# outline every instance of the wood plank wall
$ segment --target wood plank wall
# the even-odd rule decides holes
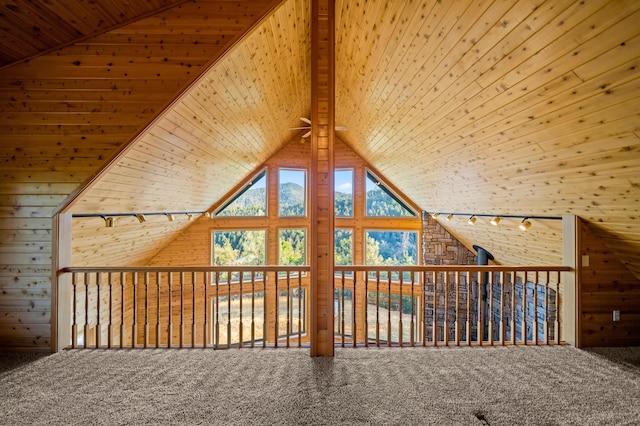
[[[271,7],[273,0],[239,1],[198,0],[34,59],[0,70],[0,160],[3,181],[0,185],[0,342],[0,348],[49,351],[51,288],[51,219],[53,210],[106,163],[122,145],[129,141],[212,61],[221,56],[234,40],[254,25]]]
[[[579,291],[579,346],[583,347],[612,346],[635,346],[640,345],[640,280],[633,275],[611,252],[588,224],[581,220],[579,224],[579,251],[578,255]],[[620,321],[613,321],[613,310],[620,310]]]

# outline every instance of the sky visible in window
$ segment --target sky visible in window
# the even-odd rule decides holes
[[[334,191],[339,192],[350,194],[354,193],[353,192],[353,170],[335,170],[334,181]]]
[[[287,183],[293,183],[297,184],[302,187],[305,187],[305,172],[302,170],[298,170],[280,169],[279,177],[280,185]]]

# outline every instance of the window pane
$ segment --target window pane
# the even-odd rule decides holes
[[[368,265],[416,265],[417,253],[417,232],[413,231],[366,231],[366,240],[365,263]]]
[[[266,190],[266,171],[262,171],[237,194],[233,197],[224,205],[220,209],[215,215],[218,216],[266,216],[267,209]]]
[[[335,232],[334,242],[335,246],[334,255],[334,265],[353,265],[353,231],[350,229],[336,229]]]
[[[280,169],[279,174],[279,216],[305,216],[306,212],[306,172],[303,170]]]
[[[366,216],[379,216],[388,217],[401,216],[416,217],[415,213],[410,210],[407,205],[394,194],[379,180],[369,172],[367,172],[366,187]]]
[[[334,211],[335,217],[353,217],[353,172],[352,168],[347,170],[336,170],[334,173],[334,180],[335,202]]]
[[[253,341],[260,341],[264,338],[265,322],[264,307],[265,303],[264,292],[258,292],[254,293],[246,293],[241,295],[222,296],[218,298],[212,298],[212,333],[213,345],[222,346],[251,341],[253,331]]]
[[[213,234],[213,266],[243,266],[266,265],[266,230],[238,230],[236,231],[215,231]],[[228,277],[222,273],[218,281],[222,283],[227,282]],[[237,281],[240,276],[236,273],[231,276],[232,281]],[[246,272],[243,277],[244,280],[250,280],[251,274]],[[255,277],[262,279],[261,275]]]
[[[396,343],[400,342],[400,323],[402,323],[402,344],[410,343],[412,336],[411,324],[413,324],[413,341],[419,340],[418,333],[418,298],[404,295],[400,298],[399,294],[392,293],[389,299],[389,293],[383,292],[378,293],[374,292],[367,292],[367,321],[368,325],[367,334],[368,338],[372,340],[388,341],[389,323],[391,330],[391,341]]]
[[[304,229],[281,229],[279,232],[279,265],[304,265],[306,257],[306,233]]]

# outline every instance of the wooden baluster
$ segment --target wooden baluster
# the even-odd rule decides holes
[[[107,345],[108,348],[112,348],[113,324],[113,302],[112,283],[113,285],[112,278],[112,274],[110,271],[108,274],[108,279],[109,301],[109,321],[107,331],[108,338]]]
[[[449,293],[449,272],[443,272],[443,276],[444,280],[443,284],[444,286],[444,295],[445,299],[444,304],[444,311],[443,332],[443,341],[445,346],[449,346],[449,326],[448,315]]]
[[[173,298],[173,272],[169,272],[168,275],[168,314],[167,337],[167,345],[170,349],[173,345],[173,323],[172,319],[173,315],[173,308],[172,304]]]
[[[191,348],[195,348],[196,346],[197,323],[196,322],[196,288],[197,274],[194,270],[192,273],[192,310],[191,317],[192,321],[191,334],[192,339],[191,340]]]
[[[219,269],[215,274],[215,284],[216,288],[215,291],[216,295],[215,300],[215,341],[214,348],[218,350],[220,338],[219,333],[220,326],[219,321],[219,293],[220,273]]]
[[[380,275],[380,271],[376,271],[376,346],[379,347],[379,335],[380,331],[379,312],[379,293]]]
[[[232,285],[231,287],[232,279],[232,271],[228,269],[227,274],[227,332],[227,348],[231,348],[232,336],[232,331],[231,310],[231,305]]]
[[[368,289],[369,273],[365,270],[364,274],[365,278],[364,285],[365,283],[365,299],[364,310],[365,308],[364,317],[364,335],[365,347],[369,346],[368,320],[368,313],[369,309],[368,305]]]
[[[89,323],[89,283],[90,279],[89,277],[89,273],[84,273],[85,297],[84,306],[85,312],[84,331],[83,342],[83,346],[86,350],[88,344],[90,328]]]
[[[459,270],[455,272],[455,312],[454,333],[455,345],[460,346],[460,291],[461,273]]]
[[[438,303],[437,294],[437,283],[438,275],[436,271],[433,271],[432,275],[433,277],[433,313],[432,336],[432,340],[433,346],[437,346],[438,342],[437,323],[437,301]]]
[[[512,287],[511,298],[511,322],[510,326],[511,330],[511,341],[512,345],[516,345],[516,285],[516,271],[514,270],[511,274],[511,283]]]
[[[561,281],[561,273],[559,270],[557,273],[557,281],[555,293],[555,309],[554,334],[554,340],[556,344],[560,344],[561,340],[560,329],[561,322],[562,320],[560,316],[561,314],[561,307],[559,298]]]
[[[341,305],[339,314],[341,321],[341,346],[345,348],[345,271],[341,271]]]
[[[210,274],[208,270],[204,273],[203,294],[204,292],[203,307],[203,349],[208,347],[209,328],[208,315],[208,303],[209,305],[208,296],[208,288],[210,284]]]
[[[72,298],[73,302],[71,315],[72,314],[71,340],[71,348],[74,349],[77,347],[77,286],[77,274],[72,272]]]
[[[494,273],[490,272],[485,276],[490,277],[485,285],[488,286],[488,295],[489,301],[487,309],[487,315],[486,317],[488,329],[489,344],[493,347],[494,341],[494,317],[493,313],[494,307]]]
[[[422,309],[423,318],[421,322],[422,328],[422,345],[426,347],[427,333],[426,305],[427,297],[426,292],[427,286],[427,271],[423,271],[422,276],[422,281],[421,285],[422,291]]]
[[[523,284],[523,293],[522,304],[523,308],[522,323],[522,342],[525,346],[527,343],[527,309],[526,305],[527,295],[527,280],[528,276],[526,271],[524,271]]]
[[[535,345],[537,345],[539,340],[538,337],[538,308],[537,304],[538,300],[537,292],[539,279],[539,271],[535,271],[534,275],[535,279],[533,285],[533,325],[532,323],[533,331],[533,340]]]
[[[504,314],[505,310],[504,308],[505,300],[504,296],[506,283],[505,278],[505,271],[501,271],[500,274],[500,318],[499,331],[500,341],[503,346],[505,345],[505,325]]]
[[[403,314],[403,296],[404,276],[404,272],[401,269],[399,279],[399,310],[398,333],[398,342],[400,347],[402,347],[404,342],[403,341],[403,320],[402,322]]]
[[[392,337],[391,314],[391,277],[392,271],[388,269],[387,274],[388,287],[387,292],[387,309],[388,313],[387,334],[387,342],[389,347],[391,347],[392,341]]]
[[[263,302],[263,337],[262,342],[263,340],[263,348],[266,348],[267,344],[268,332],[267,333],[268,327],[268,307],[267,286],[268,272],[264,270],[263,275],[264,279],[263,296],[264,301]],[[278,273],[276,270],[274,274],[276,282],[277,284]]]
[[[290,277],[291,271],[287,271],[286,280],[287,303],[286,324],[286,348],[290,347],[291,323],[290,316],[291,318],[291,309],[290,302],[291,298],[290,287]],[[298,271],[298,275],[302,273],[302,271]]]
[[[255,271],[252,271],[251,276],[251,289],[252,287],[251,296],[251,338],[250,347],[254,349],[255,341]]]
[[[96,315],[95,338],[96,343],[95,346],[97,348],[101,347],[102,343],[101,326],[100,320],[101,314],[100,291],[100,284],[101,284],[100,280],[101,274],[98,272],[96,272]]]
[[[279,330],[279,306],[280,302],[279,297],[279,291],[278,287],[279,281],[279,274],[277,271],[275,274],[275,319],[274,324],[275,332],[274,347],[278,348]]]
[[[484,332],[483,309],[484,309],[482,296],[483,290],[482,286],[483,286],[482,280],[483,276],[482,272],[478,272],[477,279],[478,288],[477,321],[477,341],[480,346],[482,346],[484,339]]]
[[[415,326],[414,317],[416,313],[414,310],[415,292],[414,288],[415,286],[415,275],[413,272],[411,275],[411,310],[410,333],[410,344],[413,348],[415,345],[415,336],[414,334],[415,330]]]
[[[149,291],[148,287],[149,281],[149,273],[145,271],[144,278],[145,297],[144,312],[144,348],[148,348],[149,342],[149,320],[148,316],[149,312]]]
[[[121,295],[120,312],[120,348],[125,348],[125,330],[126,330],[124,318],[125,318],[125,292],[126,272],[120,272]]]
[[[137,312],[137,301],[138,273],[133,271],[132,276],[133,293],[132,310],[133,321],[132,326],[132,348],[135,348],[137,344],[137,335],[138,331],[137,330],[138,326],[137,321],[138,317]]]
[[[161,272],[157,271],[156,274],[156,292],[157,290],[156,299],[156,348],[160,348],[161,332],[161,326],[160,303],[160,298],[161,288],[160,284],[161,278]]]
[[[299,273],[298,276],[298,326],[297,330],[298,334],[298,348],[302,347],[302,295],[304,291],[302,285],[302,273]]]
[[[243,334],[243,326],[244,328],[243,321],[243,284],[244,272],[240,272],[239,281],[239,343],[238,348],[242,348],[244,339]]]
[[[467,271],[467,323],[465,332],[467,336],[467,345],[471,347],[471,326],[472,322],[471,313],[471,301],[473,294],[473,276],[470,271]]]
[[[352,338],[352,346],[355,348],[357,345],[357,325],[356,308],[357,302],[356,304],[357,298],[356,299],[357,291],[357,271],[354,270],[352,273],[353,278],[352,299],[352,318],[351,322]]]
[[[543,337],[545,345],[549,345],[549,320],[548,322],[549,314],[549,291],[550,271],[546,271],[545,291],[544,296],[544,313],[545,311],[544,320]]]
[[[185,275],[184,272],[180,272],[180,319],[179,342],[179,347],[184,349],[184,337],[185,333],[184,326],[185,328],[184,317],[184,279]]]

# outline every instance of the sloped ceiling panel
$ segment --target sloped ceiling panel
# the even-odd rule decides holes
[[[474,2],[385,2],[338,2],[337,89],[337,121],[350,127],[343,137],[358,152],[426,210],[521,215],[580,215],[600,231],[609,245],[635,273],[640,276],[640,25],[640,3],[629,1],[564,1]],[[447,223],[442,215],[437,220],[469,246],[476,243],[490,250],[500,263],[537,264],[550,253],[549,263],[558,263],[558,226],[534,221],[534,241],[524,246],[520,231],[506,221],[498,230],[482,220],[472,229],[463,217]]]
[[[15,62],[37,56],[60,48],[105,32],[114,28],[173,7],[191,0],[147,0],[143,1],[117,0],[90,1],[76,0],[55,1],[41,0],[22,1],[16,0],[8,0],[3,2],[0,14],[0,68]]]
[[[290,0],[280,7],[211,68],[125,150],[73,204],[71,211],[77,213],[120,213],[206,210],[298,133],[288,129],[303,123],[298,118],[308,114],[310,102],[309,29],[309,2]],[[76,219],[78,232],[74,235],[74,261],[90,262],[95,260],[92,247],[128,247],[127,253],[115,251],[107,259],[112,264],[138,263],[150,258],[149,247],[159,250],[175,237],[180,230],[189,225],[185,215],[180,215],[174,223],[161,216],[139,225],[134,217],[117,219],[124,226],[101,230],[87,223],[90,219]],[[103,221],[93,218],[94,223]]]

